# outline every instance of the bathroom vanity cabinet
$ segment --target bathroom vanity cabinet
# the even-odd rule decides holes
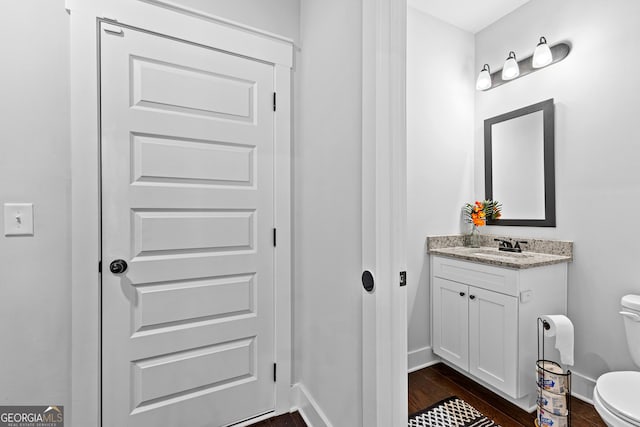
[[[537,317],[546,314],[566,314],[567,276],[567,262],[526,268],[511,268],[439,256],[431,255],[432,344],[434,353],[472,378],[492,389],[522,408],[530,411],[534,409],[536,396],[535,375],[535,363],[537,356]]]

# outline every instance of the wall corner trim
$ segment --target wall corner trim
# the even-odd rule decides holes
[[[441,362],[441,359],[433,353],[431,345],[425,347],[414,350],[408,352],[408,373],[410,373],[436,364]]]
[[[308,427],[334,427],[331,423],[320,407],[317,402],[304,386],[300,383],[297,383],[292,386],[293,404],[291,412],[298,410]]]

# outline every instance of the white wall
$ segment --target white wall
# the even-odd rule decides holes
[[[472,200],[473,158],[473,127],[475,72],[473,35],[436,19],[430,15],[410,7],[408,11],[407,60],[407,172],[408,249],[407,253],[409,330],[408,335],[409,352],[413,353],[409,365],[424,361],[425,353],[419,351],[430,345],[429,261],[425,253],[425,239],[427,235],[460,233],[460,209],[464,203]]]
[[[69,404],[70,364],[70,307],[69,208],[70,204],[69,79],[69,17],[64,8],[63,0],[49,1],[22,1],[4,5],[0,20],[1,93],[0,102],[0,205],[9,202],[34,202],[35,232],[34,237],[6,237],[0,232],[0,340],[2,347],[0,358],[0,404],[54,404],[65,405]],[[0,218],[4,214],[0,206]]]
[[[361,0],[302,0],[301,5],[300,99],[294,148],[294,244],[295,332],[296,380],[301,381],[335,427],[362,425],[361,408],[362,404],[361,345],[362,318],[360,280],[362,260],[361,243],[361,151],[362,7]]]
[[[638,160],[640,156],[639,101],[640,87],[638,45],[640,38],[640,2],[627,0],[602,1],[598,0],[533,0],[476,35],[476,70],[486,63],[498,70],[511,49],[522,58],[532,53],[539,37],[544,35],[551,44],[567,39],[573,45],[571,53],[564,61],[490,91],[476,93],[475,131],[476,177],[475,191],[479,198],[484,194],[483,169],[483,119],[550,98],[555,98],[555,142],[557,228],[490,227],[490,232],[522,236],[540,236],[575,241],[575,261],[569,265],[569,316],[575,324],[576,342],[576,372],[594,378],[609,370],[634,368],[626,347],[622,320],[618,313],[620,297],[627,293],[640,293],[637,265],[640,254],[637,213],[640,209],[640,185],[638,179]]]
[[[223,18],[297,41],[299,33],[300,0],[214,0],[174,0],[174,2],[188,8],[211,14]]]

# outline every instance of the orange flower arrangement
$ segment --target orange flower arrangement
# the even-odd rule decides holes
[[[478,227],[485,226],[487,219],[499,219],[501,215],[501,205],[499,202],[491,200],[486,200],[482,201],[476,201],[474,204],[468,203],[463,207],[465,222],[473,223],[474,227]]]

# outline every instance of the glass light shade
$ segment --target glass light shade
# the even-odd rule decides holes
[[[532,66],[535,68],[540,68],[550,64],[553,60],[551,51],[549,47],[545,38],[541,37],[539,43],[535,49],[532,62]]]
[[[482,69],[478,76],[476,83],[476,90],[484,90],[488,89],[492,86],[492,82],[491,78],[490,71],[488,64],[485,64]]]
[[[504,65],[502,72],[502,80],[510,80],[515,78],[519,76],[520,72],[516,57],[514,52],[510,52],[508,57]]]

